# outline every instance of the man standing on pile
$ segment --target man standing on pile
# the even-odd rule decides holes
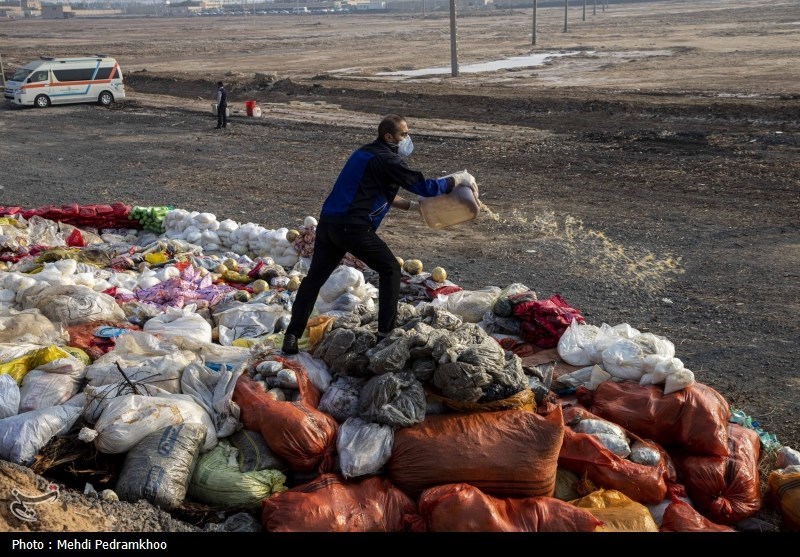
[[[222,81],[218,81],[217,86],[218,86],[217,93],[217,125],[215,129],[226,128],[227,126],[227,92],[225,89]]]
[[[300,284],[292,310],[292,316],[284,336],[282,351],[286,354],[297,354],[298,340],[302,335],[315,305],[319,291],[348,252],[379,274],[378,342],[388,335],[395,327],[401,279],[401,269],[397,259],[387,245],[375,232],[391,207],[419,210],[419,203],[401,198],[397,195],[400,187],[422,197],[431,197],[448,193],[456,186],[471,187],[477,199],[478,188],[474,178],[466,171],[435,179],[426,179],[422,172],[410,169],[405,159],[414,151],[406,118],[390,113],[380,121],[376,140],[359,148],[350,155],[322,206],[317,228],[312,259],[308,273]]]

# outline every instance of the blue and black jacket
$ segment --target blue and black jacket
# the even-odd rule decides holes
[[[410,169],[404,159],[397,154],[397,147],[389,144],[382,139],[378,139],[373,142],[362,146],[351,155],[341,171],[321,210],[320,222],[339,224],[369,224],[375,231],[387,213],[400,188],[405,189],[422,197],[431,197],[451,192],[455,181],[451,178],[426,179],[421,172]]]

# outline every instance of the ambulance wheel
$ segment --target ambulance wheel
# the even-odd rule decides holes
[[[35,98],[34,102],[34,106],[38,108],[45,108],[49,107],[51,103],[49,97],[45,95],[40,95]]]
[[[107,91],[103,91],[98,98],[98,103],[103,106],[110,106],[114,102],[114,98],[112,94]]]

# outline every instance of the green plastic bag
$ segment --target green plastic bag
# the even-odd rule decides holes
[[[217,446],[200,457],[195,468],[189,485],[188,496],[193,499],[223,509],[253,509],[260,506],[261,501],[278,492],[285,491],[286,476],[278,470],[265,470],[240,473],[237,456],[237,450],[224,440],[220,440]]]

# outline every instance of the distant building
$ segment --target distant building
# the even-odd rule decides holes
[[[449,0],[341,0],[341,7],[360,12],[374,10],[386,10],[394,12],[417,12],[422,10],[433,11],[445,11],[449,10]],[[477,9],[481,9],[494,4],[494,0],[455,0],[457,10]]]
[[[172,15],[188,15],[194,13],[200,13],[206,11],[221,9],[224,7],[223,0],[183,0],[185,1],[173,2],[167,1],[164,7],[165,13]]]
[[[13,5],[9,4],[0,4],[0,18],[6,18],[11,19],[23,17],[23,11],[19,3]]]
[[[76,17],[92,17],[114,15],[119,15],[125,13],[123,9],[74,9],[68,4],[46,4],[42,6],[41,13],[42,18],[47,19],[66,19]]]
[[[70,5],[64,4],[46,4],[42,7],[41,14],[43,19],[64,19],[74,17],[75,15]]]

